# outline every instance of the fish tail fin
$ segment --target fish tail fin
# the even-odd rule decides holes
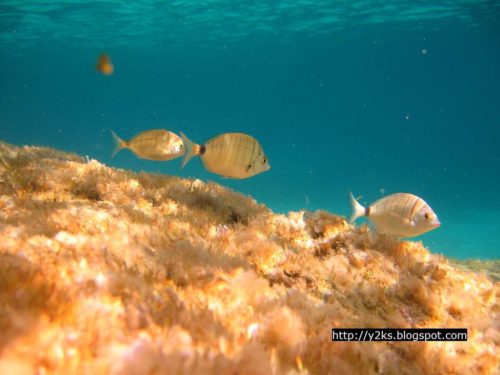
[[[181,131],[180,134],[181,138],[183,141],[185,151],[183,159],[181,164],[181,168],[185,168],[183,167],[195,156],[199,154],[199,146],[192,141]]]
[[[112,130],[111,129],[111,133],[115,142],[115,147],[111,155],[111,157],[114,157],[118,152],[124,148],[128,147],[128,142],[127,142],[122,139]]]
[[[358,218],[366,215],[366,208],[359,203],[353,195],[352,192],[349,191],[351,203],[351,216],[349,222],[352,223]]]

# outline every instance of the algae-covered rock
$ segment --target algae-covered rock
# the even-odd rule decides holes
[[[500,281],[500,260],[496,259],[492,260],[474,259],[458,260],[454,259],[453,262],[457,264],[458,266],[463,268],[469,270],[480,273],[484,273],[488,276],[495,281]]]
[[[500,364],[500,284],[484,273],[471,272],[424,248],[420,242],[400,241],[373,233],[366,227],[353,227],[342,217],[322,211],[277,214],[249,198],[214,183],[114,169],[92,160],[46,148],[0,145],[0,371],[6,374],[294,374],[494,374]],[[468,342],[331,342],[331,329],[351,327],[468,328]]]

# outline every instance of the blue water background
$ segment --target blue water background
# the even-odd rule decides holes
[[[211,13],[211,2],[204,2],[207,20],[200,14],[193,15],[191,28],[179,29],[171,23],[155,19],[150,29],[143,19],[154,15],[129,8],[123,23],[107,21],[106,12],[114,12],[109,6],[122,7],[119,2],[85,2],[85,9],[62,2],[47,2],[55,8],[49,12],[42,6],[20,12],[16,7],[22,2],[6,1],[0,9],[0,139],[14,144],[43,145],[71,151],[94,158],[110,166],[212,180],[248,195],[278,212],[322,209],[349,216],[349,189],[366,204],[393,192],[411,192],[425,199],[438,214],[443,227],[419,237],[433,252],[455,257],[500,258],[500,8],[498,2],[470,2],[456,15],[427,18],[424,12],[408,19],[383,19],[376,22],[356,22],[356,11],[343,23],[341,14],[316,30],[315,15],[296,5],[290,16],[295,27],[287,27],[286,17],[261,23],[258,17],[249,22],[242,9],[251,2],[237,1],[231,19]],[[126,150],[110,159],[113,143],[110,128],[126,139],[143,130],[156,128],[182,131],[199,143],[219,133],[236,131],[249,133],[260,140],[273,169],[247,180],[223,179],[204,170],[196,158],[180,171],[180,160],[161,162],[139,160]],[[100,52],[111,54],[116,73],[108,78],[95,72],[95,62]],[[39,16],[33,29],[22,29],[27,17]],[[363,1],[359,12],[368,12],[380,2]],[[73,16],[84,10],[89,17],[86,23]],[[135,35],[133,19],[142,20]],[[310,22],[300,30],[302,15]],[[250,23],[248,27],[237,28],[238,21]],[[347,4],[331,1],[331,8]]]

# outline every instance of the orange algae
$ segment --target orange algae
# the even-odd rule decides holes
[[[151,374],[155,373],[190,374],[304,374],[308,373],[365,374],[494,374],[500,364],[500,284],[491,270],[477,274],[439,255],[432,254],[422,244],[374,234],[366,227],[352,227],[344,218],[324,211],[276,214],[251,199],[214,183],[112,169],[94,160],[88,161],[75,155],[40,147],[16,147],[0,143],[0,325],[0,369],[5,373],[28,374]],[[331,327],[466,327],[469,331],[468,342],[331,342]]]

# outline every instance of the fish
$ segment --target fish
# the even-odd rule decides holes
[[[203,144],[199,145],[190,140],[184,133],[180,132],[180,135],[184,143],[186,151],[181,166],[182,169],[194,156],[200,156],[202,163],[207,170],[227,178],[244,179],[269,170],[271,167],[267,158],[259,142],[251,136],[243,133],[224,133],[216,136],[210,139]]]
[[[439,227],[441,224],[437,216],[430,206],[421,198],[412,194],[406,193],[398,193],[387,196],[378,200],[366,208],[360,204],[350,191],[350,196],[352,211],[350,222],[354,222],[357,218],[365,216],[374,224],[377,231],[383,233],[394,235],[400,237],[412,237],[417,236]]]
[[[98,60],[96,66],[96,70],[105,75],[109,76],[113,74],[114,70],[114,65],[112,64],[110,56],[106,54],[101,54],[98,58]]]
[[[111,129],[111,132],[116,144],[115,148],[112,154],[112,158],[121,150],[125,148],[130,149],[138,158],[160,161],[172,160],[173,159],[182,156],[184,153],[184,145],[182,139],[175,133],[162,129],[161,129],[143,131],[134,136],[129,142],[122,139]]]

